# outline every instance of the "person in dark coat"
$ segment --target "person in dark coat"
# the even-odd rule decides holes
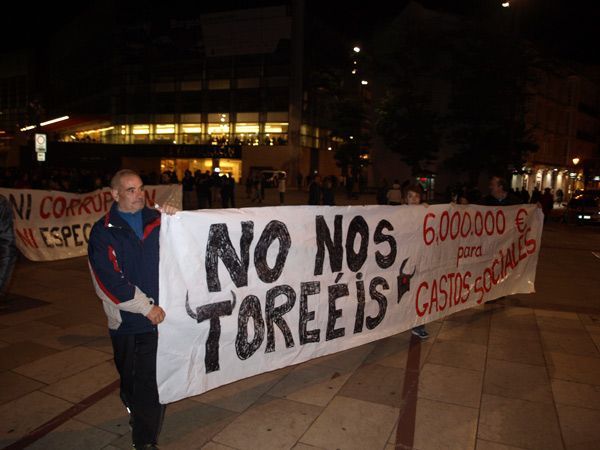
[[[540,203],[544,214],[544,221],[546,221],[550,216],[552,209],[553,209],[554,199],[550,188],[545,188],[543,193],[540,199]]]
[[[310,205],[320,205],[321,203],[322,190],[321,185],[321,179],[319,175],[316,175],[312,180],[309,186],[309,190],[308,203]]]
[[[165,408],[159,401],[156,374],[156,363],[158,336],[157,325],[165,319],[165,312],[159,305],[159,244],[161,213],[174,214],[178,209],[165,204],[160,211],[146,206],[143,182],[136,172],[125,169],[116,173],[111,182],[111,192],[114,202],[110,210],[94,224],[90,236],[88,248],[88,260],[94,286],[97,294],[103,302],[103,308],[107,317],[115,364],[120,377],[120,397],[130,416],[134,449],[155,449],[163,420]]]
[[[521,199],[508,191],[508,182],[503,177],[495,176],[490,177],[489,186],[490,193],[481,200],[480,204],[490,206],[504,206],[521,204]]]
[[[4,196],[0,195],[0,297],[5,297],[17,257],[17,252],[15,244],[15,238],[13,226],[13,216],[11,204]]]
[[[541,199],[541,193],[538,187],[534,187],[534,189],[531,195],[530,202],[531,204],[539,203]]]
[[[333,206],[335,205],[334,186],[333,182],[332,177],[327,177],[324,182],[322,189],[322,197],[323,205]]]

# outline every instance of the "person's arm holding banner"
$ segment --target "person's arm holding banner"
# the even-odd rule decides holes
[[[108,310],[116,307],[120,310],[144,315],[155,324],[161,322],[154,322],[161,316],[157,310],[162,311],[162,319],[164,319],[164,311],[158,306],[154,305],[154,300],[145,294],[125,277],[119,266],[118,256],[112,245],[104,239],[102,233],[91,233],[88,249],[88,257],[94,285],[97,294],[106,305],[104,309],[108,315]],[[109,319],[109,328],[114,328],[112,327]],[[118,320],[121,318],[113,317]]]
[[[114,305],[120,310],[145,315],[155,326],[165,319],[165,311],[159,306],[154,304],[154,300],[143,292],[126,278],[119,266],[118,259],[114,246],[104,240],[102,233],[92,233],[89,243],[88,255],[95,288],[97,293],[107,305]],[[154,208],[169,215],[173,215],[180,210],[175,206],[168,204],[163,204],[161,208],[157,203]]]
[[[173,205],[166,203],[164,203],[161,207],[158,203],[154,205],[155,209],[159,211],[168,215],[173,215],[180,211],[181,210],[177,207]]]

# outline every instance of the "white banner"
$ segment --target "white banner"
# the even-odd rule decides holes
[[[300,206],[184,212],[162,218],[160,256],[160,301],[167,317],[160,327],[157,370],[161,403],[169,403],[247,377],[357,346],[392,335],[495,298],[511,294],[533,292],[544,215],[535,206],[523,205],[502,208],[455,205],[389,206],[333,207]]]
[[[87,255],[87,244],[92,226],[99,218],[109,210],[113,202],[109,187],[84,194],[79,194],[56,191],[25,189],[10,189],[0,188],[0,194],[6,197],[13,206],[14,226],[17,247],[29,260],[40,261],[56,260]],[[157,203],[162,205],[165,201],[181,208],[181,185],[157,185],[145,187],[147,205],[153,207]]]

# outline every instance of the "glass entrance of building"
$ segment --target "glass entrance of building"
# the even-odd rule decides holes
[[[193,159],[161,159],[161,172],[170,171],[175,171],[179,180],[181,181],[186,170],[190,170],[193,174],[198,170],[202,173],[208,172],[211,174],[215,172],[233,177],[238,184],[242,175],[242,163],[239,159],[219,158],[201,158]]]

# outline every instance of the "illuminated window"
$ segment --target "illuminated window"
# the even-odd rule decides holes
[[[207,130],[208,134],[212,135],[213,134],[222,134],[229,133],[230,128],[228,123],[209,123],[208,126]]]
[[[264,141],[266,145],[286,145],[288,137],[288,122],[269,122],[265,124],[265,136]]]
[[[181,139],[183,143],[190,144],[200,144],[202,140],[202,124],[199,123],[195,124],[191,123],[187,123],[180,126]]]
[[[229,134],[230,130],[229,119],[229,114],[225,113],[209,113],[208,118],[209,122],[207,126],[207,132],[211,144],[215,145],[228,143]]]
[[[202,125],[200,124],[182,124],[181,126],[181,130],[183,133],[190,134],[201,134],[202,132]]]
[[[236,134],[245,133],[253,133],[255,134],[259,132],[259,127],[258,123],[238,123],[235,128],[236,132]]]
[[[238,122],[235,127],[235,143],[245,145],[258,145],[259,143],[258,135],[259,131],[259,124],[255,122],[256,123],[242,122]],[[241,116],[238,114],[238,118]]]
[[[288,131],[288,123],[275,123],[271,122],[265,124],[265,133],[287,133]]]
[[[132,134],[137,135],[146,135],[150,134],[150,125],[133,125],[132,128]]]
[[[155,133],[158,134],[174,134],[175,132],[175,125],[173,124],[157,124],[156,126]]]

